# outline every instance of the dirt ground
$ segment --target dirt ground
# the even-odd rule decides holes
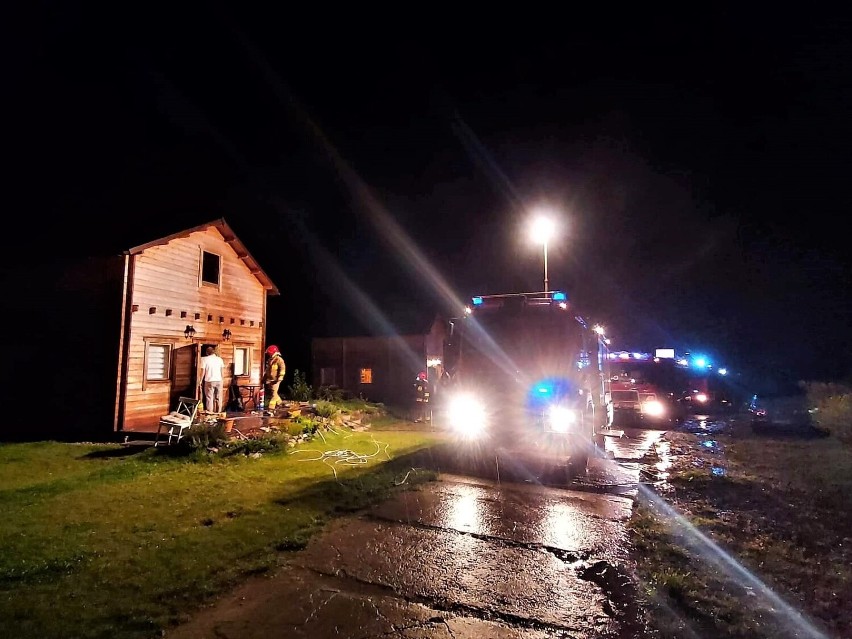
[[[632,524],[640,569],[649,597],[656,601],[654,622],[663,637],[681,637],[697,631],[701,636],[760,637],[852,637],[852,547],[850,510],[839,505],[849,503],[848,491],[852,486],[852,456],[835,442],[808,430],[792,431],[753,429],[748,421],[724,422],[707,421],[691,423],[685,431],[669,432],[647,461],[646,483]]]

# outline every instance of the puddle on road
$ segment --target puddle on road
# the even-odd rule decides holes
[[[675,457],[680,460],[679,466],[704,469],[715,477],[727,477],[724,447],[716,437],[732,430],[734,424],[730,420],[714,419],[704,415],[698,415],[686,421],[674,432],[686,432],[697,436],[693,443],[687,445],[683,439],[674,438],[677,443],[673,448],[671,440],[665,439],[657,442],[642,461],[641,482],[650,486],[658,493],[671,492],[674,488],[669,482]]]
[[[673,463],[672,459],[670,442],[664,440],[657,442],[655,449],[657,455],[659,459],[654,465],[658,481],[666,481],[669,477],[671,468]]]
[[[712,419],[707,415],[695,415],[682,423],[679,429],[680,430],[697,434],[708,434],[724,432],[730,429],[730,421],[722,419]]]

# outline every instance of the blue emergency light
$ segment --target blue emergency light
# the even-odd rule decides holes
[[[472,298],[472,301],[473,305],[478,306],[483,304],[483,299],[481,296],[477,296]]]
[[[553,292],[552,299],[554,301],[567,301],[567,297],[566,293],[559,291]]]

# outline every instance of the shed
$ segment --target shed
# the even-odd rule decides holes
[[[419,372],[426,371],[430,380],[436,381],[441,375],[449,324],[438,314],[418,318],[403,324],[391,322],[395,330],[377,335],[355,335],[340,337],[316,337],[312,339],[312,384],[316,390],[323,387],[338,388],[354,396],[395,406],[404,406],[410,397],[414,380]]]

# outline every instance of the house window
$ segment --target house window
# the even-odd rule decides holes
[[[332,386],[336,385],[336,369],[333,367],[322,367],[320,371],[320,386]]]
[[[234,349],[234,376],[248,376],[250,373],[249,347],[241,346],[236,346]]]
[[[146,380],[151,381],[165,380],[169,379],[171,347],[171,344],[155,343],[150,343],[147,345],[146,360]]]
[[[372,368],[360,368],[360,383],[365,384],[372,384]]]
[[[203,284],[207,284],[219,286],[220,282],[221,258],[219,255],[202,250],[201,280]]]

